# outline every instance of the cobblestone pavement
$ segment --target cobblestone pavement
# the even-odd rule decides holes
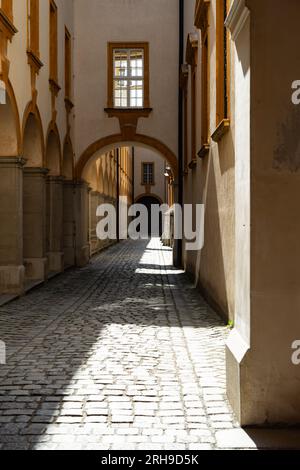
[[[98,256],[87,268],[70,270],[20,299],[0,308],[0,338],[7,345],[7,366],[0,366],[0,449],[91,449],[196,450],[217,448],[217,431],[236,428],[225,397],[225,369],[224,342],[228,331],[217,315],[206,305],[185,274],[171,267],[172,251],[161,247],[159,240],[134,242],[130,241],[112,247]]]

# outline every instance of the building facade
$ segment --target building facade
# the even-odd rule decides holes
[[[299,195],[299,107],[292,102],[293,84],[298,77],[300,54],[296,48],[300,7],[298,0],[289,0],[285,5],[279,0],[118,0],[114,1],[86,0],[0,0],[0,294],[21,294],[29,287],[70,266],[85,266],[91,256],[116,240],[100,241],[97,236],[97,207],[102,203],[119,204],[119,196],[126,196],[129,204],[144,197],[154,197],[161,202],[205,205],[205,244],[201,251],[186,251],[186,240],[174,244],[175,256],[193,276],[200,292],[233,328],[227,346],[227,366],[228,396],[241,425],[300,424],[300,369],[291,360],[293,343],[300,329],[299,302],[299,224],[297,214]]]

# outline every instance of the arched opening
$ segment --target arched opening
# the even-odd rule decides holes
[[[64,263],[64,267],[65,269],[74,265],[75,263],[75,226],[74,203],[74,183],[73,179],[74,175],[74,154],[71,141],[67,138],[64,144],[63,152],[62,173],[64,178],[63,185],[63,241]]]
[[[35,114],[29,112],[25,125],[23,139],[23,155],[26,161],[26,167],[36,167],[43,168],[43,156],[44,152],[43,143],[43,137],[41,124]]]
[[[156,206],[156,207],[161,205],[161,199],[156,196],[149,194],[150,195],[145,195],[140,197],[136,200],[136,204],[140,204],[146,207],[148,214],[148,234],[149,238],[153,237],[154,236],[158,237],[157,236],[161,237],[163,233],[163,221],[162,215],[161,211],[159,214],[159,218],[158,227],[154,227],[153,224],[152,218],[151,216],[153,207]],[[157,234],[157,230],[158,228],[158,232]]]
[[[23,142],[23,153],[26,163],[23,174],[23,252],[26,281],[30,283],[39,280],[45,280],[47,276],[46,237],[46,181],[47,171],[43,167],[43,157],[44,153],[42,127],[38,117],[38,113],[29,113],[24,127]]]
[[[99,154],[104,155],[108,150],[124,147],[142,147],[147,148],[160,155],[164,159],[166,160],[173,173],[174,178],[176,178],[178,174],[178,161],[176,156],[172,150],[162,142],[152,137],[140,134],[135,135],[130,142],[124,140],[122,135],[118,134],[114,134],[103,138],[91,144],[82,154],[76,165],[76,177],[81,178],[84,171],[85,167],[92,158],[96,158]]]
[[[131,149],[125,148],[108,151],[104,154],[98,154],[88,162],[84,169],[82,177],[88,183],[90,190],[88,196],[89,203],[88,232],[88,240],[90,248],[90,255],[93,255],[100,251],[111,244],[116,242],[116,239],[104,239],[100,240],[97,235],[97,224],[102,219],[97,216],[97,208],[104,204],[110,204],[117,209],[117,187],[118,183],[117,178],[119,178],[119,189],[124,179],[129,179],[130,175],[125,172],[125,167],[124,162],[131,159]],[[118,192],[121,194],[121,188]],[[118,165],[119,170],[116,169]]]
[[[120,222],[120,218],[128,225],[132,219],[128,214],[128,206],[137,200],[147,207],[149,218],[149,235],[162,237],[163,225],[162,215],[160,215],[159,225],[153,233],[151,222],[151,205],[173,204],[174,198],[173,172],[167,159],[159,152],[144,145],[126,146],[118,147],[114,145],[105,149],[105,154],[101,148],[88,159],[81,172],[80,177],[89,184],[90,190],[88,196],[88,241],[90,248],[90,254],[93,255],[109,244],[115,242],[115,239],[99,240],[97,232],[97,226],[101,221],[101,217],[97,216],[97,209],[101,204],[110,203],[116,207],[116,235],[123,239],[121,232],[125,226]],[[82,223],[86,223],[84,215]],[[77,175],[79,175],[78,170],[79,166],[77,166]]]
[[[0,293],[8,294],[22,292],[24,279],[23,252],[23,219],[22,196],[23,162],[20,151],[20,125],[17,107],[13,91],[9,83],[6,83],[5,98],[0,106],[0,218]]]
[[[73,180],[74,172],[74,154],[72,144],[70,140],[66,139],[64,144],[63,153],[62,173],[65,179],[69,180]]]
[[[61,152],[59,135],[57,130],[51,130],[48,135],[46,147],[46,166],[49,171],[49,176],[61,176]]]
[[[63,222],[63,178],[61,175],[61,150],[59,134],[56,127],[52,127],[48,133],[46,148],[46,166],[49,171],[47,181],[47,208],[46,212],[47,222],[46,227],[47,239],[46,248],[49,266],[49,272],[50,276],[56,273],[62,272],[64,269],[64,257]]]
[[[20,137],[20,133],[19,118],[17,108],[13,94],[9,92],[9,86],[5,94],[5,103],[0,105],[0,157],[9,157],[18,156],[19,151]]]

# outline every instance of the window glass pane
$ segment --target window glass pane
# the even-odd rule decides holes
[[[135,107],[142,107],[143,105],[143,81],[141,80],[132,80],[130,83],[130,106]]]
[[[125,80],[115,80],[114,83],[114,105],[117,107],[126,107],[128,106],[127,101],[127,96],[128,82]]]
[[[119,51],[115,50],[114,53],[114,73],[115,77],[127,77],[128,75],[128,52],[126,51]]]
[[[131,77],[143,77],[143,50],[134,50],[130,51],[130,69]]]
[[[143,184],[154,184],[154,164],[152,163],[147,163],[143,164]]]
[[[114,107],[137,107],[142,108],[144,104],[144,82],[143,78],[144,74],[144,49],[118,50],[117,49],[113,51],[113,65],[114,81],[113,85]]]

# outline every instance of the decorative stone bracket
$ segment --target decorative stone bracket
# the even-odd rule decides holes
[[[148,118],[151,112],[152,112],[152,108],[132,109],[105,108],[105,112],[107,113],[109,118],[118,118],[119,120],[121,134],[124,140],[131,140],[136,134],[138,122],[139,118]]]
[[[36,105],[37,97],[36,81],[36,77],[39,73],[40,70],[43,66],[43,64],[39,58],[33,51],[29,50],[27,50],[28,62],[29,65],[31,70],[31,78],[32,98],[32,102],[34,103],[34,107]]]
[[[51,78],[49,80],[50,92],[51,92],[52,112],[52,122],[55,123],[56,121],[57,114],[56,105],[56,99],[61,89],[56,80],[55,80]]]
[[[9,73],[9,69],[10,63],[7,57],[7,43],[12,40],[13,36],[17,33],[17,30],[13,24],[11,19],[5,14],[0,7],[0,80],[7,82]]]

